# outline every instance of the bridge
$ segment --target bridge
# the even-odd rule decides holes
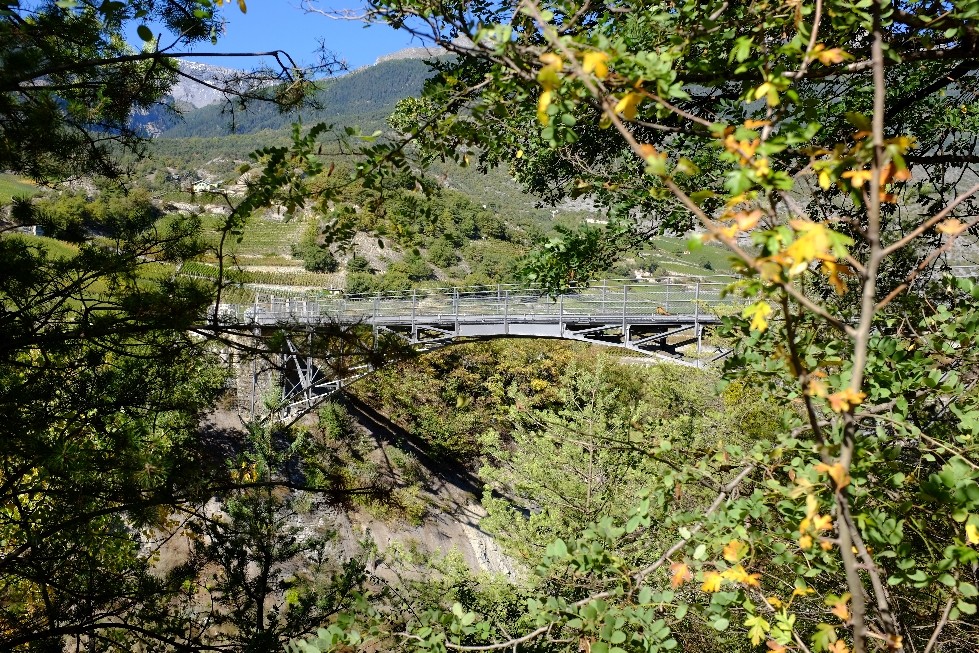
[[[339,365],[326,360],[343,354],[312,351],[312,334],[354,329],[369,330],[370,350],[377,351],[379,342],[392,340],[421,353],[461,341],[505,337],[561,338],[626,349],[642,356],[697,367],[729,353],[704,342],[705,332],[720,323],[720,315],[741,311],[739,298],[723,295],[729,281],[684,281],[666,279],[656,282],[604,281],[552,297],[534,288],[509,285],[472,288],[440,288],[353,295],[340,293],[296,295],[259,292],[250,305],[222,305],[219,312],[223,321],[246,327],[254,331],[281,330],[291,333],[279,367],[287,372],[282,376],[283,416],[295,410],[308,410],[344,386],[354,382],[376,368],[379,362],[361,354],[357,365]],[[309,334],[307,348],[296,335]],[[253,382],[252,410],[255,405]]]
[[[714,278],[705,280],[666,279],[641,283],[631,280],[606,280],[554,296],[526,286],[500,285],[490,287],[421,289],[370,294],[344,294],[333,290],[310,294],[258,292],[250,305],[222,305],[219,310],[222,321],[255,331],[282,330],[290,333],[277,368],[282,374],[280,418],[286,419],[297,410],[305,413],[345,386],[365,376],[388,360],[382,343],[398,342],[406,349],[424,353],[456,342],[502,337],[561,338],[620,348],[648,358],[697,367],[719,359],[731,352],[704,342],[705,332],[719,324],[722,315],[740,312],[744,301],[723,292],[732,280]],[[354,329],[369,329],[369,343],[364,347],[346,345],[327,351],[314,352],[312,333],[350,334]],[[943,271],[957,277],[979,278],[979,265],[961,265]],[[255,415],[256,382],[252,378],[251,407]],[[307,347],[295,339],[295,333],[307,333]]]

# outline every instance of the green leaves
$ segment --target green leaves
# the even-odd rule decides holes
[[[550,624],[569,639],[579,635],[600,651],[668,645],[667,616],[708,624],[743,645],[785,647],[799,637],[817,651],[838,651],[869,636],[859,624],[876,619],[874,635],[915,639],[904,646],[924,649],[946,604],[953,606],[947,628],[964,637],[974,597],[960,587],[979,540],[979,405],[973,388],[979,327],[974,284],[940,279],[931,268],[948,255],[976,208],[975,198],[955,196],[979,128],[961,97],[972,97],[971,80],[949,74],[975,54],[935,37],[945,29],[954,41],[974,19],[974,2],[951,3],[939,20],[920,4],[896,11],[868,0],[827,6],[804,2],[783,13],[763,4],[689,3],[620,13],[586,2],[530,4],[515,18],[478,4],[465,19],[441,14],[442,28],[505,36],[447,66],[445,81],[430,85],[425,112],[449,105],[453,113],[421,136],[428,151],[458,158],[461,146],[472,148],[486,165],[506,163],[525,184],[554,202],[581,193],[625,220],[610,230],[560,230],[528,260],[529,276],[551,290],[579,281],[623,247],[663,230],[689,231],[691,224],[729,247],[744,263],[734,290],[745,297],[744,309],[722,318],[735,351],[725,362],[729,382],[760,392],[779,415],[747,411],[739,422],[753,437],[710,436],[672,415],[641,411],[630,427],[649,436],[631,470],[653,461],[664,464],[633,512],[616,501],[574,533],[555,503],[592,506],[571,474],[554,471],[588,454],[600,468],[612,458],[591,439],[601,410],[579,416],[535,415],[572,427],[577,448],[535,443],[530,436],[559,437],[555,429],[525,426],[518,442],[535,454],[506,460],[534,482],[496,473],[537,500],[527,504],[543,508],[521,523],[501,499],[490,504],[516,534],[553,533],[536,544],[535,573],[551,595],[527,606],[536,628]],[[895,601],[902,608],[850,618],[846,593],[873,605]],[[387,15],[396,23],[432,9],[410,1]],[[903,614],[906,624],[888,623],[884,613]],[[614,429],[617,442],[640,446]],[[736,398],[725,406],[732,413],[743,407]],[[575,587],[573,602],[559,588]]]

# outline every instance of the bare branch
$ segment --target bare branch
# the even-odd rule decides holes
[[[926,231],[940,222],[951,214],[960,204],[973,195],[979,192],[979,182],[971,188],[960,194],[952,201],[948,204],[938,213],[923,222],[911,232],[904,237],[883,249],[883,255],[886,256],[891,254],[906,246]]]
[[[942,615],[931,636],[923,653],[930,653],[936,644],[939,636],[944,627],[948,623],[949,616],[956,599],[952,596],[947,602]]]

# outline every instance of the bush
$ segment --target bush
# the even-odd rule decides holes
[[[292,245],[291,252],[294,257],[302,259],[306,270],[312,272],[329,273],[336,272],[339,268],[339,262],[329,248],[319,244],[312,240],[304,239],[301,243]]]
[[[346,282],[346,292],[353,294],[364,294],[377,292],[379,288],[378,280],[375,276],[368,273],[359,272],[355,272],[348,275]]]
[[[433,278],[432,271],[421,255],[413,254],[408,256],[401,261],[391,264],[388,271],[388,275],[396,275],[405,277],[411,281],[419,281]]]
[[[366,258],[355,255],[347,262],[347,270],[352,273],[371,273],[372,271]]]
[[[436,241],[428,250],[428,260],[433,264],[441,268],[448,268],[454,265],[459,261],[459,257],[456,247],[446,239],[443,238]]]

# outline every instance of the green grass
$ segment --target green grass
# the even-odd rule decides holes
[[[22,239],[31,244],[38,245],[46,250],[47,254],[53,258],[72,258],[77,255],[79,249],[76,245],[52,238],[41,236],[34,236],[27,234],[11,234],[10,237]]]
[[[8,174],[0,174],[0,203],[5,203],[10,201],[13,197],[22,196],[33,196],[39,192],[36,186],[29,182],[16,176]]]

